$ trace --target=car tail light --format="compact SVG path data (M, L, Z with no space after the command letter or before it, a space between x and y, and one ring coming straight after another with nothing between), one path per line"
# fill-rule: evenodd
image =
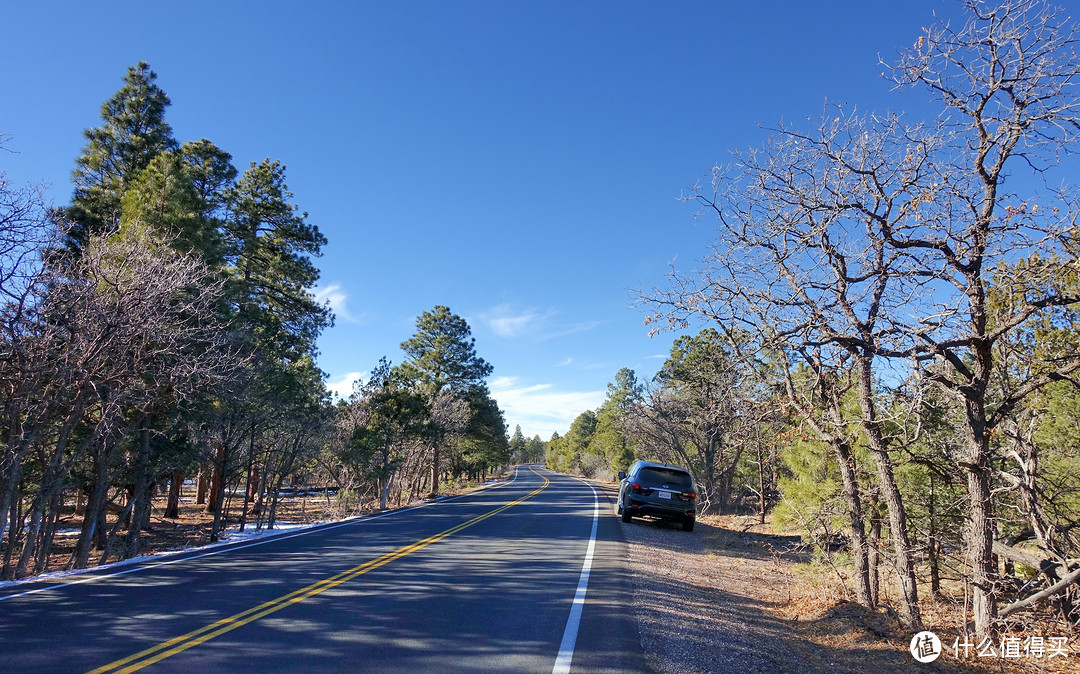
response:
M637 483L633 483L632 482L631 487L633 491L639 491L641 490L641 486Z
M683 495L691 499L696 499L697 495L697 492L693 491L689 491L691 492L683 492Z

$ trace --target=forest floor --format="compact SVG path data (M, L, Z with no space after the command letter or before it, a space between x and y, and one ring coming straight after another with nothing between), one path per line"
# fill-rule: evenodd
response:
M214 514L205 512L205 505L196 504L193 485L186 485L181 497L178 518L163 518L167 498L162 495L156 496L152 503L150 529L141 533L140 555L151 555L203 546L209 544ZM344 518L379 512L374 508L344 507L336 496L310 492L302 495L280 497L276 513L276 527L289 528L301 525L336 522ZM56 534L44 574L63 570L71 558L82 524L82 516L75 513L74 507L68 507L58 521ZM236 538L240 521L240 504L234 499L227 509L226 532L222 539L227 542ZM117 534L106 562L115 562L123 558L124 529ZM480 485L464 483L443 491L442 496L453 496L478 489ZM102 552L96 549L91 555L90 566L95 566L101 562ZM249 514L244 531L249 532L257 527L256 518ZM110 512L107 523L110 528L115 525L116 516Z

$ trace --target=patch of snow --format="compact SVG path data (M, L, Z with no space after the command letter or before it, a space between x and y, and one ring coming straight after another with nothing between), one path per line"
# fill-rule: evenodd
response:
M252 524L242 533L238 531L238 525L224 531L218 542L197 546L189 546L109 563L84 569L51 572L14 581L0 581L0 589L35 583L55 583L71 577L81 576L91 572L112 571L153 561L150 567L174 563L170 558L193 552L201 553L195 557L217 554L212 549L246 542L250 545L258 545L257 539L281 535L298 535L302 530L330 524L341 524L360 519L376 519L409 511L436 502L460 498L468 494L456 496L441 496L434 501L414 501L411 507L389 510L368 515L349 516L335 522L295 523L276 521L274 529L257 529ZM18 596L45 591L50 587L42 587L0 597L0 601ZM70 535L77 534L79 530L59 530L58 535ZM130 573L139 569L117 571L115 575ZM72 580L69 584L85 582L93 578ZM498 479L484 485L499 484ZM516 477L505 484L511 484L517 478Z
M13 581L0 581L0 589L37 582L49 582L93 572L117 569L145 562L163 560L180 554L194 551L207 550L227 545L283 534L326 524L328 522L302 523L294 523L277 521L273 529L262 528L258 531L252 523L248 525L244 532L240 532L237 525L226 529L221 535L218 542L197 546L191 546L169 550L82 569L52 572ZM79 529L67 529L57 531L57 535L78 535ZM359 519L361 515L342 519L342 522Z

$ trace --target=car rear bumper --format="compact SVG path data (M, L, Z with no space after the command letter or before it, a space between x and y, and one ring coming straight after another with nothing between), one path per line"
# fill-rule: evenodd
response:
M628 500L629 502L629 511L634 515L649 515L662 518L684 520L696 518L696 513L692 507L688 507L684 504L662 504L651 501L642 500L631 496Z

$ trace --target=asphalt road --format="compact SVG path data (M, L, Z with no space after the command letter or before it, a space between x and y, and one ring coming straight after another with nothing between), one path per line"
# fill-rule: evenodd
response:
M522 467L513 481L462 497L259 542L243 544L132 567L67 579L68 584L29 583L0 591L0 670L13 672L239 671L398 672L553 672L633 672L646 670L633 612L623 538L609 503L583 482L534 467Z

